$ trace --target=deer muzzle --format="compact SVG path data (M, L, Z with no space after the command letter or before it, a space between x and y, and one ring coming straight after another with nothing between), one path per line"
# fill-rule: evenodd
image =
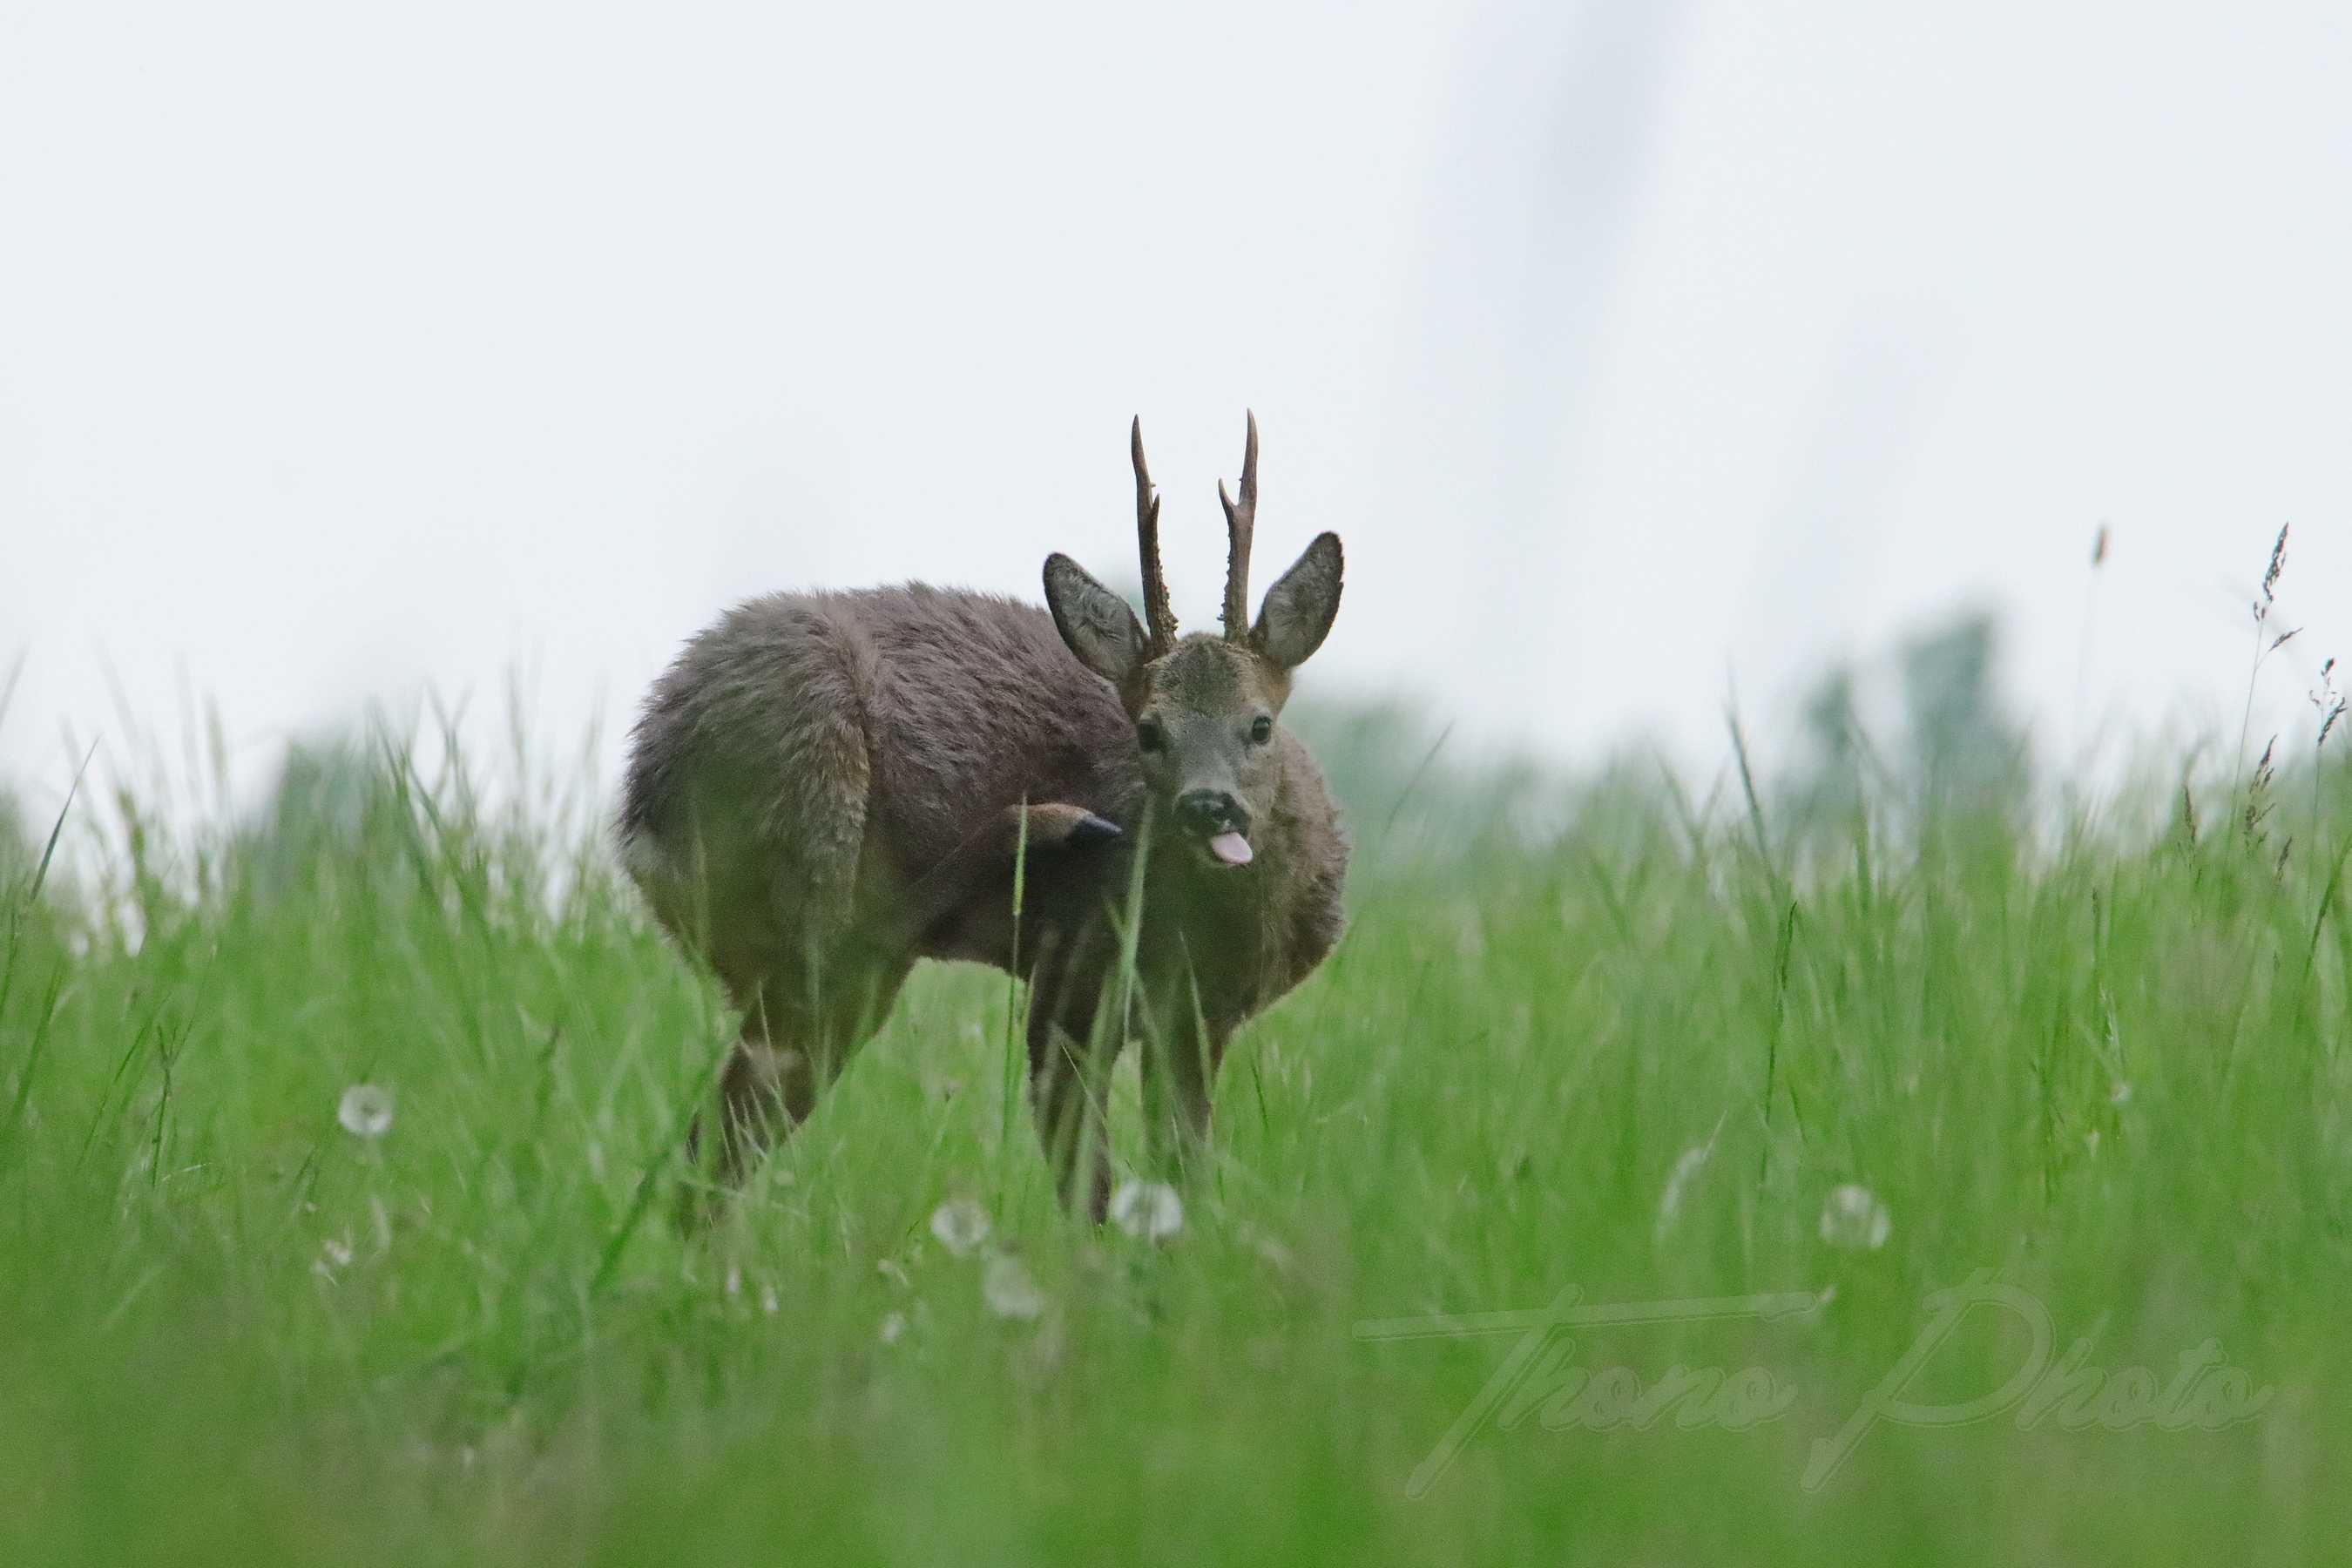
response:
M1227 867L1247 866L1255 858L1248 837L1250 817L1247 808L1229 792L1196 788L1180 796L1175 809L1179 825L1202 843L1213 859Z

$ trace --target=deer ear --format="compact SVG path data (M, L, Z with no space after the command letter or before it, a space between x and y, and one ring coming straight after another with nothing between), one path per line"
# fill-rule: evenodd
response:
M1336 533L1326 531L1315 539L1301 556L1267 592L1251 636L1259 651L1286 671L1305 662L1323 643L1336 616L1341 592L1343 563L1340 542Z
M1059 633L1071 652L1090 670L1119 687L1141 659L1146 642L1140 624L1126 602L1095 579L1068 556L1056 552L1045 559L1043 575L1046 599Z

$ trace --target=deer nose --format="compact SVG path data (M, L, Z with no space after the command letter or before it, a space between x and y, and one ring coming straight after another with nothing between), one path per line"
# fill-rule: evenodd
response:
M1248 810L1231 794L1220 790L1200 789L1185 792L1176 803L1176 816L1181 826L1202 837L1227 831L1247 836L1250 821Z

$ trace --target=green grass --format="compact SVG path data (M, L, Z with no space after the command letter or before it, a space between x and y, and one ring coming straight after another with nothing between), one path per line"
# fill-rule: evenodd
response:
M102 877L29 895L43 824L1 868L7 972L0 1024L0 1562L1270 1562L2326 1560L2352 1529L2352 1389L2343 1349L2352 1250L2346 1047L2352 1013L2342 833L2284 805L2255 846L2231 818L2200 836L2081 832L2037 847L1993 816L1874 836L1858 820L1783 846L1742 806L1701 818L1629 785L1597 790L1556 838L1365 859L1349 940L1319 975L1243 1037L1220 1084L1217 1159L1167 1247L1071 1225L1054 1211L1024 1114L1003 1138L1006 986L992 973L932 969L719 1232L689 1244L666 1220L676 1135L730 1028L718 998L650 930L591 836L482 816L464 784L402 775L240 835L134 830L140 803L87 793L74 810L110 826ZM1929 1294L1983 1270L2028 1293L2098 1367L2171 1369L2209 1336L2265 1403L2221 1430L2021 1428L2013 1409L1939 1429L1880 1425L1818 1490L1806 1465L1921 1334ZM1775 1318L1580 1329L1565 1356L1583 1369L1762 1368L1787 1407L1755 1426L1556 1430L1567 1406L1479 1423L1419 1496L1407 1483L1503 1363L1509 1338L1368 1339L1367 1319L1542 1308L1571 1286L1587 1304L1832 1290L1814 1310ZM1999 1387L2030 1353L2024 1318L1986 1309L1935 1352L1906 1397L1948 1405ZM953 1196L980 1201L1049 1301L1034 1321L988 1309L980 1258L949 1257L927 1223ZM1868 1187L1892 1220L1877 1250L1824 1242L1823 1204L1845 1184ZM338 1098L362 1081L396 1091L395 1123L372 1142L337 1125ZM1356 802L1370 849L1387 840L1387 799ZM1134 1152L1132 1078L1121 1084L1119 1155Z

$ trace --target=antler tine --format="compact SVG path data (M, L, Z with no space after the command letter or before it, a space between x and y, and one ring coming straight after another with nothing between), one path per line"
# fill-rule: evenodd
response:
M1248 416L1244 461L1239 483L1239 501L1228 497L1222 479L1219 482L1219 496L1226 516L1229 538L1228 573L1222 618L1227 638L1244 640L1248 635L1248 580L1257 490L1256 475L1258 436L1253 411Z
M1150 655L1156 658L1174 646L1178 627L1170 603L1160 561L1158 529L1160 502L1149 473L1137 415L1131 426L1131 457L1136 478L1139 558Z

